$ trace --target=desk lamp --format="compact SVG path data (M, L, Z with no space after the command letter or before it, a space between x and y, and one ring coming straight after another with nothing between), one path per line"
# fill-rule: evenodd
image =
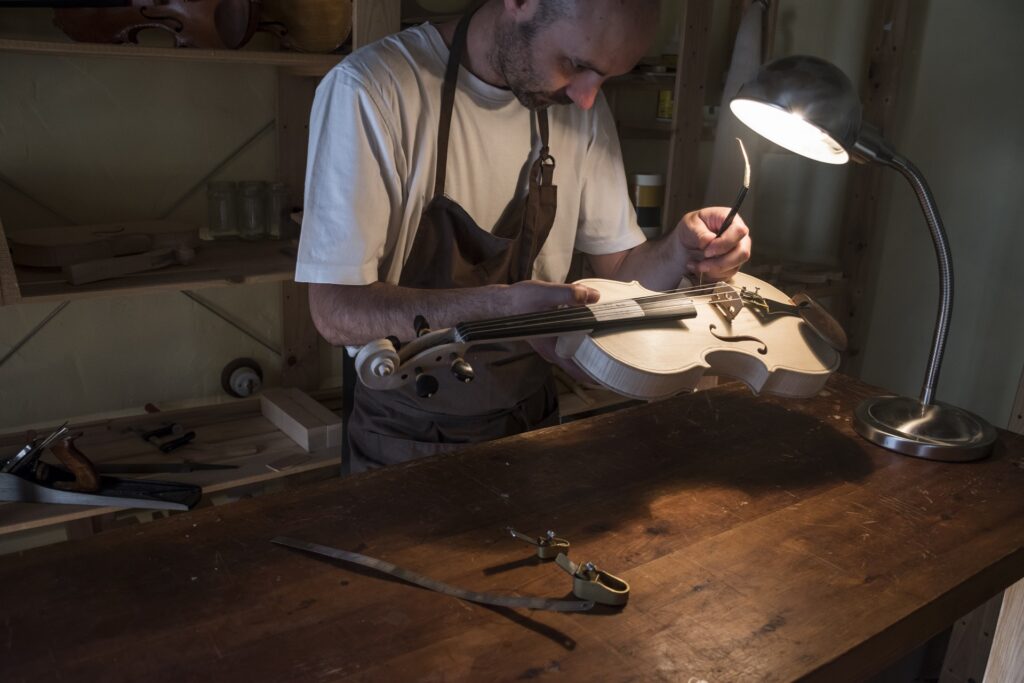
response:
M755 78L742 86L729 108L746 125L764 137L796 153L824 163L843 164L852 159L859 163L877 163L898 170L913 186L926 219L937 254L940 278L940 303L924 385L919 399L900 396L882 396L866 399L855 410L854 428L861 436L878 445L906 455L940 461L967 461L982 458L991 451L996 435L994 428L981 418L965 410L935 400L934 395L947 336L952 307L953 287L952 259L943 225L932 194L919 170L894 150L875 127L862 122L861 105L852 83L838 67L812 56L791 56L774 60L761 68Z

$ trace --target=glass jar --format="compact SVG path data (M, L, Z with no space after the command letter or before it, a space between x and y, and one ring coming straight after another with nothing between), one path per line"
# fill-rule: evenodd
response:
M290 221L287 186L284 182L274 182L269 187L267 202L267 214L268 218L267 235L270 239L280 239L289 237L289 225Z
M267 232L267 196L266 183L262 181L246 181L239 184L238 197L239 214L238 227L238 234L242 239L251 240L263 239Z
M233 237L238 235L237 207L236 202L236 183L231 181L212 181L207 184L208 224L209 238L214 239L221 239Z

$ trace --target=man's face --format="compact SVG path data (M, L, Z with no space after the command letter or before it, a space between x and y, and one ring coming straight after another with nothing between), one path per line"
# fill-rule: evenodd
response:
M564 17L544 26L532 16L518 21L506 20L499 23L495 38L495 47L491 57L493 66L504 78L508 87L522 104L533 110L556 104L575 104L588 110L593 104L601 85L608 77L628 72L644 54L656 27L652 17L615 7L615 3L589 2L578 17Z

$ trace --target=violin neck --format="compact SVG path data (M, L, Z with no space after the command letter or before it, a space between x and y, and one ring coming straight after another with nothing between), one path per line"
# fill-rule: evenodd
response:
M504 317L459 324L454 328L456 340L461 343L472 343L520 338L552 336L572 332L593 332L649 325L660 321L677 320L696 317L697 311L691 299L687 296L674 293L668 293L633 299L627 299L606 303L572 307L551 311Z

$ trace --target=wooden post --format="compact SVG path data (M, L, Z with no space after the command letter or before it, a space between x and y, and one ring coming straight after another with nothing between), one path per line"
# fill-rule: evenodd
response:
M662 223L665 230L671 230L686 211L699 208L704 190L697 168L697 162L703 126L703 107L705 103L705 86L710 39L711 3L706 0L686 0L679 48L674 98L673 135L671 139L667 176L669 180Z
M400 13L401 4L400 0L354 0L353 28L352 41L354 50L399 30L400 26Z
M18 286L17 279L10 251L7 247L7 242L3 227L2 220L0 220L0 305L7 305L17 303L20 299L20 291Z
M869 268L865 256L877 234L878 204L883 175L892 171L873 164L851 168L842 227L842 263L844 276L849 283L844 324L850 340L849 350L844 359L844 372L855 372L860 366L860 354L863 341L863 327L866 323L863 306ZM868 66L861 93L864 121L875 126L885 135L891 128L895 118L896 100L905 55L910 11L910 0L874 0L868 35L870 40Z
M310 112L318 78L298 75L279 68L277 94L277 137L279 178L287 185L289 206L302 206L308 139L308 128ZM282 284L282 353L283 361L281 381L283 385L307 389L318 389L320 381L319 335L312 323L308 302L308 285L287 281Z
M293 206L302 206L308 142L308 125L311 107L318 78L282 69L278 71L277 122L279 176L287 184L289 203ZM284 361L281 380L283 385L307 389L318 388L320 379L319 335L312 322L308 305L308 285L286 281L282 286L282 350ZM353 48L358 48L400 29L400 0L353 0Z
M1024 580L1021 580L1005 591L990 655L984 678L985 683L997 683L1024 680Z
M1011 413L1010 419L1008 423L1008 429L1020 434L1024 434L1024 372L1022 372L1018 389Z
M967 683L983 679L1003 598L1003 594L999 593L985 603L957 621L953 626L938 683Z

